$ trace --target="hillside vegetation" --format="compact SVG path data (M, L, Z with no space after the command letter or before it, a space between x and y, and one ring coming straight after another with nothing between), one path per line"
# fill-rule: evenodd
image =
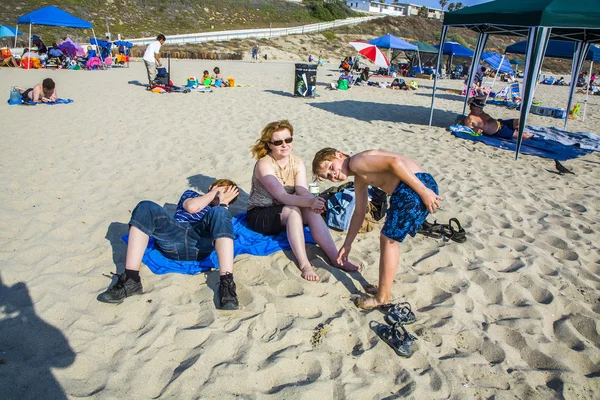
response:
M160 33L168 35L237 29L294 26L361 15L354 12L338 0L326 3L321 0L304 0L302 4L279 0L73 0L62 0L58 2L43 0L6 0L0 3L0 24L14 26L18 16L48 5L55 4L74 15L92 22L98 37L103 37L106 31L106 17L114 39L118 33L124 38L152 37ZM415 16L411 17L384 17L357 25L341 27L328 32L258 41L263 49L271 48L272 59L288 59L303 60L311 53L332 60L351 54L352 50L347 43L352 40L368 40L389 33L410 41L421 41L433 44L438 43L441 30L441 21ZM251 39L188 46L180 50L247 53L256 40ZM34 27L34 33L41 34L47 45L67 35L76 39L85 40L91 36L91 31L61 28ZM471 48L475 45L477 33L463 28L449 28L448 38ZM502 52L507 46L524 38L491 35L485 50ZM546 59L543 66L544 70L556 73L569 74L571 65L571 60ZM510 55L510 57L522 60L522 56ZM164 50L174 50L171 45Z
M59 1L35 0L3 0L0 4L0 24L14 26L18 17L45 6L54 5L78 17L91 22L97 35L103 37L106 30L106 19L108 18L110 31L115 38L118 33L125 38L156 36L159 32L168 35L249 28L281 27L292 26L344 18L359 15L339 0L328 3L315 0L308 0L301 4L280 0L117 0L63 0ZM64 35L68 34L75 38L91 36L91 31L60 28L34 27L35 32L43 35L48 43Z

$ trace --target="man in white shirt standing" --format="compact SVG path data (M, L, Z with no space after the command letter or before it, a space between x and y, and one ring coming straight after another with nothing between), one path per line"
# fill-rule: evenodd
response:
M162 65L160 61L160 49L162 44L166 41L166 37L162 34L159 34L156 40L148 45L143 57L144 63L147 69L149 84L150 88L154 87L153 86L153 82L157 75L157 66L161 67Z

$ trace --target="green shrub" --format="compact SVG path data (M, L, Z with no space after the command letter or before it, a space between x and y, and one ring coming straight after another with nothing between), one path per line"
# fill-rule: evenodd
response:
M329 31L326 31L321 34L328 40L335 40L337 37L333 32Z

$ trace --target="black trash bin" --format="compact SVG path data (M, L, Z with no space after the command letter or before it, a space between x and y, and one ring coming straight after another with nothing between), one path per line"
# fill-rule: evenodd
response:
M315 97L316 93L317 64L313 64L297 63L295 66L295 73L294 96L311 97Z

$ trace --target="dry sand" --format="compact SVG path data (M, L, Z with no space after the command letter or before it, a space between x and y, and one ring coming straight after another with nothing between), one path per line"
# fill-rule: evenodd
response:
M555 175L552 160L523 155L515 163L514 153L454 138L445 128L462 108L461 96L440 92L432 130L427 129L432 81L420 80L420 91L411 93L359 86L343 93L323 89L336 75L331 64L319 69L320 98L291 98L294 66L290 63L219 62L222 72L251 87L215 90L214 94L152 94L136 83L145 81L144 65L135 61L130 68L91 72L0 70L0 92L7 96L11 85L27 86L51 76L57 82L59 96L76 100L70 105L23 107L0 106L2 153L0 160L1 265L0 314L0 397L5 399L114 398L378 399L404 397L419 399L560 399L594 399L600 391L600 241L598 152L565 163L576 175ZM361 291L361 277L326 267L321 250L309 245L309 256L318 260L321 283L303 282L289 252L263 257L239 256L233 265L242 309L232 313L215 309L217 274L157 276L142 268L145 293L117 306L99 303L95 297L111 283L110 273L124 269L125 246L120 240L135 204L147 198L172 208L185 188L205 190L213 178L228 177L239 183L244 192L232 212L244 211L254 162L248 151L266 122L286 118L295 125L295 152L309 164L316 150L333 145L350 154L374 147L400 152L418 160L437 180L444 199L442 209L429 219L443 221L458 216L469 234L464 245L419 236L405 240L393 292L396 301L411 301L419 320L408 328L417 335L419 348L411 359L401 359L369 328L374 321L383 322L382 313L358 311L350 299ZM378 276L379 227L357 238L351 255L365 265L364 279L375 284ZM171 68L177 84L216 65L212 62L176 61ZM600 97L591 97L586 121L571 121L571 130L599 131ZM548 105L564 106L567 88L540 86L536 97ZM488 112L499 117L515 117L517 112L489 105ZM529 124L560 126L560 120L531 116ZM461 88L459 81L442 81L440 88ZM344 235L334 232L334 239L340 244Z

